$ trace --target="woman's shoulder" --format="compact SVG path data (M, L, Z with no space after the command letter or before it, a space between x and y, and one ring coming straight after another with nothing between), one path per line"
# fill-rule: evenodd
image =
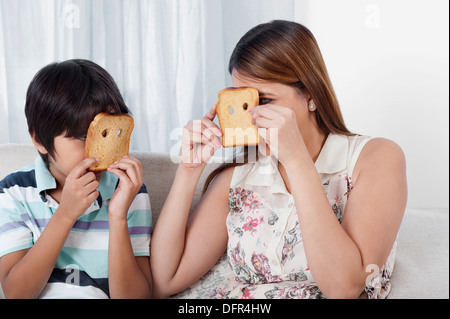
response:
M357 162L355 166L353 175L356 177L363 172L386 172L399 173L405 171L406 163L405 155L401 147L395 142L385 138L375 137L369 139L365 144L362 149Z
M384 138L378 137L370 138L370 139L362 150L361 155L370 158L395 158L400 159L404 158L404 153L401 147L395 142L391 140Z

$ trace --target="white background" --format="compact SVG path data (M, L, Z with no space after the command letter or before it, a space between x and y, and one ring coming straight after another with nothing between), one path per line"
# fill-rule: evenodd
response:
M449 207L449 1L394 0L376 1L354 0L307 0L306 8L298 8L297 16L305 16L305 23L315 35L319 43L341 106L346 123L350 130L359 133L392 139L402 147L406 155L409 193L408 207Z

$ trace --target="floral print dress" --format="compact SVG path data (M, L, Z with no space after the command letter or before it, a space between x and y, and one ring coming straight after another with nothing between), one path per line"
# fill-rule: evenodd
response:
M293 196L286 190L284 182L278 170L276 158L260 155L260 159L255 163L250 163L235 168L229 192L229 212L226 223L229 237L227 251L229 268L234 272L222 285L213 291L211 298L325 298L317 286L309 268L302 239L301 226L298 219ZM342 220L348 195L352 189L351 177L354 166L364 145L370 138L362 136L347 136L330 134L316 162L316 168L320 176L331 206L338 220ZM394 264L396 243L395 243L384 266L368 283L365 291L368 298L385 298L390 290L390 278Z

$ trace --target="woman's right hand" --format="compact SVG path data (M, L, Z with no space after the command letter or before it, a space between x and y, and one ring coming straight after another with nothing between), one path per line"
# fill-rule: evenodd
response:
M216 106L214 105L210 111L200 120L192 120L184 127L182 139L181 156L180 165L186 168L193 168L204 167L217 150L222 146L221 139L222 133L218 126L213 121L216 115Z

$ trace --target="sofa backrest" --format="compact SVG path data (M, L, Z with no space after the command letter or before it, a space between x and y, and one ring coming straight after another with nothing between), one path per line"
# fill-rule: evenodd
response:
M144 175L144 181L150 196L154 224L155 224L172 184L178 164L172 162L169 154L138 151L131 151L130 154L140 160L143 165ZM0 145L0 180L9 174L30 164L33 163L38 154L33 145L5 144L7 145ZM212 163L207 165L197 186L191 207L192 212L201 196L201 192L205 181L210 172L220 165L216 163Z
M34 162L35 158L39 155L37 151L33 145L6 144L0 146L0 180L7 176L7 175L28 165Z
M156 153L137 151L131 151L130 154L138 159L143 164L144 176L144 183L150 196L154 223L155 223L163 206L172 185L178 165L172 161L169 154L163 153ZM212 163L207 165L197 185L193 200L191 206L191 213L200 199L206 177L220 164Z

